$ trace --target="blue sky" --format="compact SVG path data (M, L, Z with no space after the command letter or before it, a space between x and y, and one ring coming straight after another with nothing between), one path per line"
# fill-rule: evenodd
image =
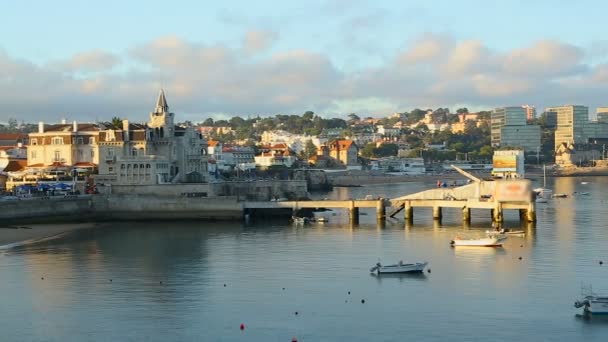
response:
M540 0L518 1L315 1L231 1L215 2L193 1L24 1L4 3L0 32L0 102L6 103L0 113L0 121L15 117L31 120L57 120L64 117L86 120L103 119L117 115L143 120L150 111L159 86L166 88L170 106L181 118L198 121L210 116L301 113L309 109L324 115L337 115L355 112L365 115L379 115L421 107L468 107L478 109L527 103L539 107L574 102L591 106L606 105L602 97L608 89L608 40L604 37L607 3L600 1L557 2Z

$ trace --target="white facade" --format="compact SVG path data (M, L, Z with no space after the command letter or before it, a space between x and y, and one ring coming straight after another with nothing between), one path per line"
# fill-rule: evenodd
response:
M266 131L262 134L261 139L261 144L269 144L267 145L282 143L286 144L289 148L297 153L299 153L305 149L306 143L310 140L318 147L326 143L327 139L314 136L310 136L294 134L285 131L279 130L275 130L273 131Z

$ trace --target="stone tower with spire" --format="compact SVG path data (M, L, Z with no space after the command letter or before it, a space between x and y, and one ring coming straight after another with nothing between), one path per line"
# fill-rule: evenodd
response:
M150 119L148 125L149 128L153 129L153 137L157 139L163 139L167 138L172 137L174 132L174 114L169 111L169 107L166 100L165 94L162 88L159 93L158 97L154 111L150 113Z

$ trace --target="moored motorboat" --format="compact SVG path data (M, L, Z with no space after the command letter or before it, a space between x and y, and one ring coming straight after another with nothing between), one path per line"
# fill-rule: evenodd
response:
M371 273L377 272L378 274L395 273L418 273L423 272L428 262L404 263L400 260L399 263L390 265L383 265L379 262L370 269Z
M590 286L587 288L583 288L582 293L582 298L574 303L575 308L583 308L584 313L588 314L597 315L608 315L608 296L601 296L594 293L593 292Z
M501 247L503 242L500 242L498 238L494 237L481 238L477 239L464 239L457 236L454 240L451 241L451 245L454 247L461 246L484 247Z
M568 196L567 194L563 193L556 193L552 195L552 198L567 198Z
M319 216L321 217L317 217L312 219L310 219L314 222L322 223L329 222L329 219L328 218L324 216Z
M307 219L304 217L299 217L293 216L292 218L292 222L295 224L303 224L307 223Z

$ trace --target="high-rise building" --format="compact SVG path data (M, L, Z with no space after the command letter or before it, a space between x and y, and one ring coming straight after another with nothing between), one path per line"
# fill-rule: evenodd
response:
M522 107L516 105L511 107L504 107L496 108L491 114L491 145L497 147L501 146L504 147L520 147L527 151L538 151L540 147L540 126L536 125L531 125L527 123L527 111Z
M599 123L600 122L608 123L608 107L598 107L596 111L596 119Z
M526 113L526 117L527 121L531 121L536 118L536 110L534 106L527 105L523 105L522 107Z
M585 127L589 121L588 110L588 106L576 105L563 105L565 106L550 107L546 109L546 112L552 112L556 114L557 123L555 133L555 145L556 149L562 143L572 144L587 143L587 138L585 134Z

